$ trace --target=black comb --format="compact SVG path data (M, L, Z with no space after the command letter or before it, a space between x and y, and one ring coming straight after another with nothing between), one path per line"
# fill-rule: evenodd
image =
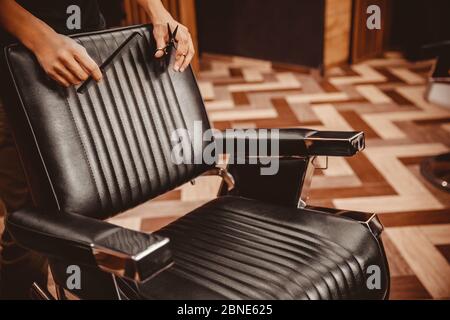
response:
M143 35L139 32L135 32L129 36L107 59L99 66L100 71L104 74L117 58L121 56L125 51L127 49L137 41ZM95 81L90 75L89 78L83 82L77 90L78 93L84 93L89 86Z

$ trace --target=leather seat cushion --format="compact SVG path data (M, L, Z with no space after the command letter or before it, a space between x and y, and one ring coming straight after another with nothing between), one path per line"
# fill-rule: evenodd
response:
M368 290L366 284L366 270L369 265L377 264L382 269L384 256L376 239L371 232L357 221L312 210L283 207L243 198L227 196L216 199L197 209L162 229L156 233L170 238L175 261L175 265L147 282L139 285L140 296L151 299L325 299L382 298L385 290Z

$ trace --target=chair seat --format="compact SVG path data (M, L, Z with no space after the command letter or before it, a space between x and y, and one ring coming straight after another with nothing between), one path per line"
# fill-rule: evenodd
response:
M377 240L370 231L358 222L347 218L306 209L298 209L278 206L239 197L226 196L216 199L193 211L157 232L159 234L170 238L175 265L147 282L139 285L139 296L150 299L322 299L383 298L386 288L379 290L368 290L366 283L367 278L366 270L369 265L378 265L384 271L384 255Z

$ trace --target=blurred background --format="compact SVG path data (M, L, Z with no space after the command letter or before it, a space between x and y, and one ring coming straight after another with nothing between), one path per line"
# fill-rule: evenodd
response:
M189 28L200 52L214 53L249 57L324 69L343 63L353 63L379 56L389 50L400 50L407 58L415 60L426 57L421 46L450 39L450 2L446 0L435 0L431 2L424 0L268 0L263 2L256 0L235 0L219 1L197 0L162 0L174 17ZM100 0L103 12L109 26L128 25L149 22L148 16L138 6L134 0ZM381 29L374 32L366 28L366 8L370 5L378 5L381 9Z

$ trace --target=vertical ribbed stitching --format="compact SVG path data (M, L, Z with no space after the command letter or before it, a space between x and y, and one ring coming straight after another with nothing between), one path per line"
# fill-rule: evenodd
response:
M139 149L136 142L138 140L134 131L135 130L130 130L132 135L131 139L127 136L127 131L122 122L123 118L127 118L128 123L134 125L134 123L129 114L128 110L129 106L126 96L123 91L122 85L119 89L122 98L123 104L123 112L122 117L118 105L114 102L116 107L117 107L116 111L118 115L120 125L123 130L123 136L126 141L126 148L129 154L130 162L136 178L139 191L141 197L143 196L143 192L141 182L140 184L139 174L136 163L139 156L136 157L131 147L134 140L136 149ZM116 64L112 65L113 71L117 83L121 83L119 79ZM133 193L131 187L131 180L129 180L131 199L133 199ZM111 85L108 78L107 81L108 87L112 95L112 90ZM133 96L133 89L131 85L129 85L129 90L132 94L130 95ZM106 47L109 48L107 41L102 37ZM127 74L125 66L123 66L124 72L127 78ZM119 46L116 41L115 37L112 37L114 41ZM123 65L123 59L121 57L121 61ZM140 154L140 149L136 151Z
M96 135L107 151L109 149L106 143L104 136L98 130L92 129L87 118L86 111L84 110L86 107L84 103L79 99L77 93L77 101L79 101L82 112L86 122L86 126L88 129L89 133L93 138L93 148L95 155L98 160L99 174L101 174L105 183L106 189L108 190L108 194L111 201L111 206L114 206L116 201L114 199L114 191L111 190L111 185L108 183L107 172L108 168L113 168L112 161L109 153L102 155L106 160L106 165L101 159L100 155L94 135ZM95 116L92 116L92 120L95 122L94 126L100 127L100 123L93 104L92 97L87 89L85 99L87 103L90 107L91 113ZM118 186L115 186L116 192L120 192ZM115 176L111 173L112 180Z
M157 181L160 189L162 185L162 181L160 175L160 170L157 162L154 156L154 152L153 148L152 143L148 137L152 135L155 137L157 144L161 144L159 140L158 135L155 131L156 127L155 123L153 122L153 118L149 116L148 112L147 107L150 103L148 99L146 90L139 72L139 68L137 67L133 53L131 52L132 57L131 61L138 81L140 87L142 99L148 105L142 107L138 106L137 110L140 116L138 120L140 121L144 131L144 137L146 141L148 149L148 152L153 163L156 174ZM149 182L152 186L152 184L149 173ZM144 162L148 171L150 171L146 163ZM151 187L152 192L156 191ZM146 122L146 124L143 123Z
M170 111L170 105L163 87L161 83L161 76L155 75L154 79L152 76L152 72L150 70L149 74L152 85L153 83L152 89L155 99L158 103L157 108L158 113L164 121L165 125L164 124L165 132L170 147L171 145L170 135L167 130L172 128L177 130L175 122ZM182 176L179 171L179 165L171 165L171 167L174 171L177 177L174 179L170 176L169 183L169 187L171 188L175 187L177 181L181 180ZM148 39L144 35L144 41L146 41L147 48L150 48L150 44ZM154 87L159 86L158 94ZM150 54L149 52L145 52L146 54ZM149 66L146 64L148 70ZM169 119L167 119L167 114L168 116ZM170 161L172 159L167 159Z
M97 187L97 191L99 194L101 205L103 210L107 208L108 210L113 206L113 202L111 192L104 173L102 168L102 164L98 153L96 149L95 144L95 140L88 124L88 121L83 109L82 102L79 97L75 89L73 92L79 113L81 114L84 122L84 127L88 129L84 132L88 136L88 140L94 145L93 149L91 145L91 147L94 151L92 156L95 158L96 166L99 169L97 173L102 181L102 189L106 191L105 193L109 201L105 207L103 203L105 201L104 197L100 196L98 185ZM85 47L83 40L79 39L75 39L81 46ZM76 121L75 123L76 127L77 125ZM85 145L83 149L86 149ZM76 120L73 118L74 122ZM87 156L87 151L85 151ZM89 166L92 167L92 164ZM93 168L90 169L93 171ZM94 175L94 172L91 173Z
M133 97L134 103L129 108L129 117L131 118L133 125L139 132L135 132L134 135L136 142L136 146L140 155L141 156L135 160L140 163L145 174L146 178L145 185L146 183L147 193L151 193L152 189L151 174L146 160L149 158L151 159L150 145L149 141L146 136L145 131L145 127L142 121L141 107L140 101L144 102L143 96L141 88L134 88L131 81L130 74L135 75L135 82L139 83L136 74L137 74L136 65L132 51L130 47L128 54L131 56L128 63L134 72L126 73L129 83L129 87L133 89ZM124 66L124 62L122 58L122 63ZM139 181L140 183L140 177L138 177ZM140 98L139 102L137 97ZM133 115L130 113L133 112ZM144 193L141 195L144 196Z
M168 78L168 82L170 87L170 92L172 96L175 101L175 105L176 105L178 112L178 116L180 120L181 118L182 126L188 131L188 127L182 110L172 81L169 71L167 71L166 77ZM195 162L195 152L192 140L189 141L191 141L190 146L192 154L192 164L196 163ZM186 170L186 172L190 172L189 167L187 164L183 164ZM173 110L168 110L172 113L173 113ZM165 88L166 87L162 84L163 88ZM194 139L196 138L195 136Z
M113 152L110 152L111 148L115 148L106 142L106 138L103 132L101 122L99 118L99 115L107 121L106 117L104 112L99 112L94 106L93 98L91 95L91 90L95 92L95 100L98 102L102 100L97 97L101 96L98 85L94 85L96 86L92 89L88 89L85 94L86 100L91 107L91 111L94 116L93 119L97 126L97 130L93 130L100 138L104 147L108 152L104 155L105 159L104 161L99 160L99 165L101 168L101 172L105 178L107 188L108 188L110 195L111 202L113 207L117 205L117 201L123 208L124 201L122 197L120 186L118 179L115 173L116 169L115 162L112 158ZM94 45L97 50L95 43L89 36L89 39ZM98 147L94 152L99 153ZM100 54L99 56L100 60L101 58ZM120 163L118 165L120 168Z
M90 175L94 182L95 186L96 193L101 206L103 210L104 209L103 200L99 192L98 182L93 171L93 169L87 153L86 147L82 137L81 138L80 130L78 127L78 121L75 120L75 117L73 113L70 101L69 101L67 96L65 96L64 99L65 103L73 121L76 132L81 144L81 146L83 150L84 157L88 165ZM89 136L89 131L87 134L89 137L88 138L93 144L92 137ZM80 113L83 114L83 110L80 110ZM85 123L86 128L87 127L87 123ZM75 95L77 94L75 91Z
M112 207L114 203L112 199L111 192L105 175L102 167L103 165L97 148L97 144L96 140L99 139L101 144L102 137L97 134L97 139L94 135L94 132L89 124L89 121L87 117L85 109L82 102L75 91L75 99L77 103L79 111L85 124L85 132L89 139L91 143L91 147L93 154L92 156L96 159L96 163L98 170L94 173L96 173L100 176L102 181L103 181L105 193L107 194L109 201L110 201L108 205ZM93 117L93 120L96 121L95 117Z
M115 63L112 66L114 78L112 79L105 74L104 75L105 86L108 93L111 97L114 107L105 105L105 99L101 99L100 103L104 112L108 119L108 124L112 133L113 140L117 150L116 155L124 174L121 180L124 182L126 190L124 190L128 195L128 199L131 203L133 199L133 191L131 185L131 181L130 174L137 176L136 170L132 162L126 160L125 158L132 158L132 154L130 149L129 142L123 122L123 118L121 115L119 105L116 101L116 97L115 92L119 92L122 101L121 105L125 108L127 103L123 96L123 92L120 87L118 90L113 90L111 83L120 83L116 70ZM101 38L104 42L106 48L110 49L102 34ZM119 132L115 132L113 126L114 122L118 128ZM101 50L99 50L96 42L94 45L97 51L101 54ZM119 178L117 172L115 172L117 182ZM123 143L119 143L118 135L121 139ZM131 167L128 169L127 162ZM122 191L122 190L119 184L119 190ZM126 201L123 201L125 206Z
M159 110L168 126L175 130L178 129L177 127L171 111L170 104L164 86L162 82L162 75L155 77L155 81L152 82L158 85L159 89L158 92L162 95L160 95L162 99L159 99ZM175 186L173 183L183 177L180 171L180 165L172 165L172 168L175 169L176 177L175 179L171 181L171 187ZM169 140L170 142L170 135L168 135ZM167 122L167 115L169 120Z
M159 132L158 127L164 132L168 143L170 144L170 139L171 138L167 139L168 135L166 131L167 128L165 126L161 121L161 116L158 110L158 100L155 92L153 86L152 87L153 82L151 74L148 63L144 63L144 72L147 78L146 80L147 87L151 93L156 108L156 112L154 111L151 101L148 105L148 109L152 117L150 118L154 124L155 129ZM160 140L157 134L159 144L158 145L159 149L159 153L163 158L163 159L167 161L163 161L164 167L166 170L169 181L167 182L170 184L171 177L170 176L170 170L168 166L170 159L166 159L166 155L165 154L163 145ZM146 52L139 46L139 53L141 54L143 61L147 60L144 56ZM149 46L151 44L147 43L145 44ZM164 189L168 187L166 185ZM147 38L144 36L145 40ZM164 191L163 189L159 191Z
M80 99L77 92L75 90L74 93L75 100L78 106L77 110L78 109L84 121L85 126L86 130L85 131L89 138L93 146L92 148L93 152L93 156L97 161L98 170L97 174L99 174L103 182L104 188L107 192L106 191L109 201L109 207L113 207L114 203L104 170L100 155L99 156L96 140L93 133L98 131L97 130L93 130L89 124L85 110L84 104ZM90 95L88 94L86 99L89 104L93 105ZM102 136L97 133L97 137L101 140L99 141L102 142ZM93 117L94 122L96 122L98 127L98 119L95 117ZM91 107L91 114L93 108ZM103 139L103 145L105 142Z
M152 80L153 86L153 90L158 101L158 112L164 120L165 134L166 132L167 139L170 143L169 146L173 146L170 139L171 135L170 132L174 130L178 129L170 111L170 104L167 98L164 88L161 84L161 76L156 76ZM182 176L179 170L179 166L172 164L171 167L174 171L176 176L174 180L171 176L170 183L170 188L174 187L174 181L181 180ZM159 90L155 90L155 87L159 87Z
M115 153L116 157L124 175L123 180L128 190L124 190L128 195L130 200L133 198L131 189L130 180L127 170L125 162L123 158L123 150L120 145L117 139L117 135L124 137L125 135L123 125L120 116L117 115L118 111L118 107L116 102L114 98L113 92L110 84L110 80L105 74L102 81L105 81L106 87L109 92L113 96L111 100L114 105L113 114L116 113L116 122L119 128L120 132L114 132L112 124L112 115L108 112L108 108L109 107L105 106L104 99L99 99L99 103L103 111L106 120L107 118L107 123L105 123L109 128L114 145L113 147L117 150ZM118 194L122 203L121 207L124 208L125 206L126 200L123 199L122 194L122 189L121 189L116 170L113 170L113 177L116 183L118 190ZM91 40L92 41L96 51L100 58L103 59L101 52L98 47L95 41ZM96 91L102 97L101 91L99 85L95 85ZM127 143L124 143L126 149L127 147ZM100 128L101 131L101 125Z

